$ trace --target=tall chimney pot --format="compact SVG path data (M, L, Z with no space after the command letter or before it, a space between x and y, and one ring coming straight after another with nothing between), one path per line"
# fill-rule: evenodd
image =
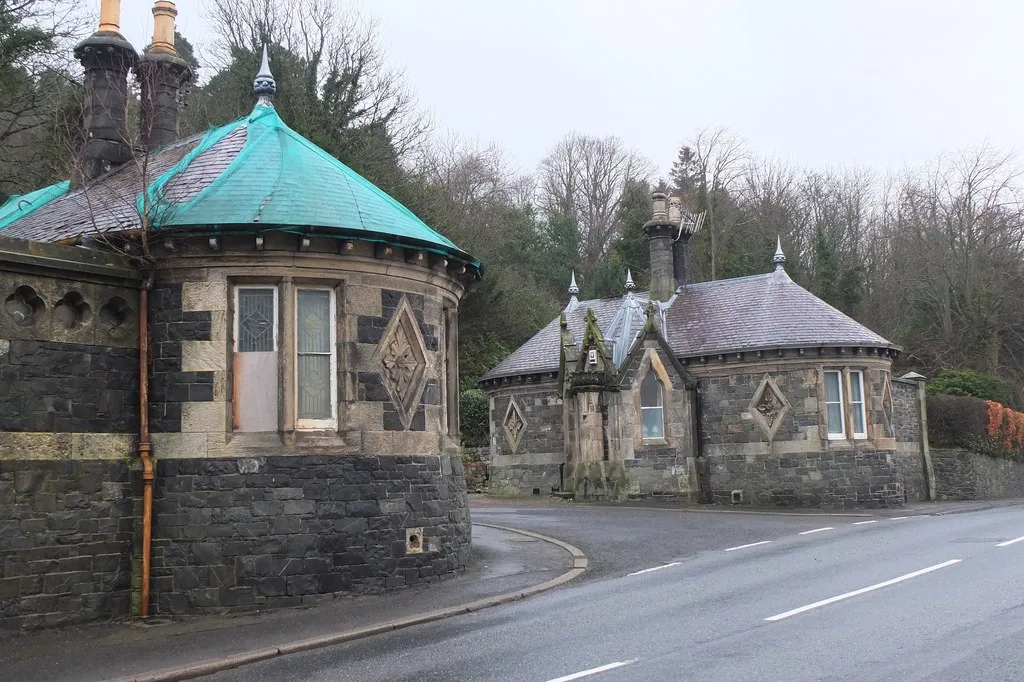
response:
M656 191L652 193L653 212L652 219L644 225L644 231L649 241L651 274L649 299L665 302L672 296L676 288L674 273L673 242L678 226L673 224L669 218L667 196L664 192Z
M140 61L136 73L141 92L141 135L144 148L149 151L163 147L176 141L179 135L180 101L180 89L194 76L187 62L178 57L175 46L175 19L178 13L174 2L167 0L157 0L152 9L154 20L154 31L151 45Z
M79 162L82 175L85 180L90 180L131 159L132 151L127 139L128 72L137 63L138 55L133 46L119 33L120 19L120 0L102 0L99 30L74 48L74 54L84 67L85 102L83 111L86 140L81 151Z
M100 21L98 31L100 33L111 33L120 35L120 18L121 0L102 0L100 12Z

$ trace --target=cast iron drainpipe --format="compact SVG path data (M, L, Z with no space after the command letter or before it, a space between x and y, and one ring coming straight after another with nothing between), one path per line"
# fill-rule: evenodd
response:
M148 322L148 294L152 287L153 275L149 274L146 279L140 292L139 319L139 385L140 419L138 452L143 468L143 514L141 595L140 616L144 618L149 616L153 486L155 479L154 463L151 454L151 449L148 414L148 358L149 352L148 341L149 337Z

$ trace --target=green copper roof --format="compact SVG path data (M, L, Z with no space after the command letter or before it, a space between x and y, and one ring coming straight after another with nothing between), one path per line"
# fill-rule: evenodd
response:
M145 210L155 228L227 226L330 228L356 238L409 244L449 254L479 267L474 259L424 223L409 210L366 179L288 127L270 104L260 103L248 117L210 131L199 144L151 184L145 196L138 197L140 211ZM232 159L214 163L203 170L204 154L223 141L226 145L243 133L245 142ZM208 157L221 157L214 149Z
M0 207L0 231L11 223L31 213L42 206L66 194L70 188L70 181L63 181L47 187L37 190L25 195L14 195Z

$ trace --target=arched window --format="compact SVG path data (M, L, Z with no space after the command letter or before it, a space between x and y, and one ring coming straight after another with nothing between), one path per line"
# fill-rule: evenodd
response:
M642 439L659 439L664 438L663 393L663 387L655 373L650 371L641 383L640 392Z

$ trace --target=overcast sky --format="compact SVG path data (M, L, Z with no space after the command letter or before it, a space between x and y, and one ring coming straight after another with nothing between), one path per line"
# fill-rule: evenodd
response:
M716 0L366 0L358 6L379 20L380 37L394 64L403 68L422 106L432 111L438 123L467 137L499 142L521 168L529 171L566 132L620 136L667 171L680 143L703 126L724 126L746 139L754 150L808 166L859 164L882 170L921 165L948 150L989 142L1007 149L1024 148L1024 83L1018 75L1024 62L1024 3L1006 0ZM124 1L123 33L140 49L150 36L149 0ZM178 0L180 31L201 46L210 39L201 0Z

